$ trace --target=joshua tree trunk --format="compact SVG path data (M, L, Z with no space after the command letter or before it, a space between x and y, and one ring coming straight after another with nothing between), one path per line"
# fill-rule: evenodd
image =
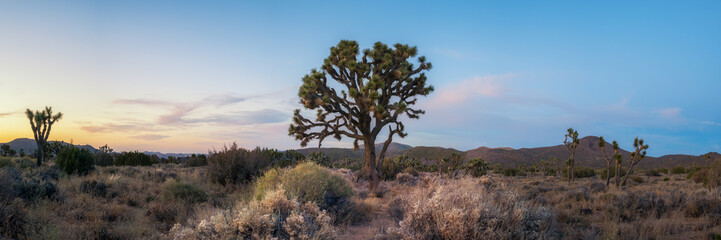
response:
M374 142L375 139L368 137L364 140L365 154L365 172L369 178L369 189L373 190L378 186L379 178L377 173L376 162L376 156Z
M607 173L606 171L607 177L607 181L606 186L608 187L610 184L610 178L611 166L611 162L609 161L607 161Z
M619 187L620 185L620 179L621 167L620 162L617 161L616 168L615 181L616 187Z

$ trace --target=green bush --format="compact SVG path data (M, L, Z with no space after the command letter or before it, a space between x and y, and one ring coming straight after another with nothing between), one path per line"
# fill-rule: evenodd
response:
M308 155L307 160L315 163L322 166L327 167L332 167L332 163L330 157L326 156L323 152L319 151L315 151L317 152L312 152Z
M634 182L637 183L643 183L644 181L644 179L642 177L638 176L634 176L630 179Z
M207 164L207 159L206 155L202 154L195 155L197 154L192 154L186 161L182 162L182 165L186 167L197 167L206 166Z
M664 181L666 181L664 182L671 180L667 177L666 177L662 180Z
M483 160L483 159L479 158L475 158L470 160L469 160L466 166L466 174L470 174L474 177L479 177L487 174L488 168L488 163Z
M62 150L58 155L56 162L59 168L65 172L69 175L72 174L85 175L91 171L94 167L94 159L92 155L89 151L85 149L81 149L71 145Z
M102 152L104 151L99 151L94 154L94 161L96 166L111 166L115 164L114 157L112 153Z
M601 171L601 177L602 179L606 179L607 174L607 170L605 169ZM612 167L610 177L613 178L615 177L615 169L613 168ZM621 177L625 176L626 174L626 169L622 168L621 171Z
M686 170L684 167L678 166L677 167L673 167L671 170L671 173L674 174L683 174L687 171Z
M268 193L281 186L289 198L296 197L300 203L309 202L315 202L321 209L326 210L333 216L336 223L350 221L354 207L350 199L353 194L352 189L345 180L313 162L304 162L291 169L286 170L272 169L268 171L254 183L254 196L256 200L262 200Z
M179 200L184 201L190 203L198 203L207 201L208 197L206 191L199 187L192 184L172 181L167 183L164 190L163 195L167 200Z
M143 153L136 151L133 152L123 152L116 156L114 162L116 166L150 166L155 163L150 156Z
M594 169L585 167L576 167L573 172L575 178L587 178L596 176L596 172Z
M11 157L0 157L0 168L7 167L16 167L15 163Z
M661 176L660 172L656 169L648 169L644 171L645 175L648 176Z
M270 168L275 160L276 156L275 151L271 149L266 149L256 148L253 150L247 150L239 147L234 142L231 146L226 146L220 151L211 152L210 157L208 157L208 176L211 182L223 185L242 184L249 183L255 178L259 176L266 170Z
M665 168L661 168L657 169L658 172L664 174L668 174L669 172L669 170Z
M503 175L506 176L518 176L519 174L519 170L515 168L507 168L503 169Z

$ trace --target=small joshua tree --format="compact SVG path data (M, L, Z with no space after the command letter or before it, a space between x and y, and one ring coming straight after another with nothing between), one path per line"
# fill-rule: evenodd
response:
M573 129L574 128L569 128L567 134L565 135L564 144L567 148L570 154L570 157L567 162L568 172L568 179L569 183L573 182L574 180L574 169L575 155L576 149L580 142L578 138L578 132Z
M619 150L618 144L614 139L613 144L612 142L613 146L614 153L613 158L609 158L609 157L605 150L605 140L602 135L599 139L599 143L598 144L600 148L603 153L607 163L607 168L606 175L607 181L606 185L608 186L610 185L611 171L611 163L613 159L617 159L617 156L621 156L618 153L618 148ZM616 170L620 169L617 165ZM618 166L621 163L617 163ZM618 176L618 173L616 173L616 176Z
M53 116L52 107L45 107L45 110L37 111L33 112L29 109L26 110L26 115L30 122L31 128L33 132L35 141L37 145L37 164L39 167L42 163L45 154L44 153L46 143L52 128L52 125L63 117L63 113L58 113Z
M488 163L483 160L483 159L479 158L475 158L470 160L469 160L466 166L466 170L465 175L469 174L469 173L474 177L479 177L487 174L488 168Z
M629 176L633 173L633 169L640 161L646 157L647 150L649 147L649 145L644 145L644 140L637 137L636 137L634 141L634 145L635 151L630 153L629 167L628 171L622 183L623 186L625 186L627 182Z

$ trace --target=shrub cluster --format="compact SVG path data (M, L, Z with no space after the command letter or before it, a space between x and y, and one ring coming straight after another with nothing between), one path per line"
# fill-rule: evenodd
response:
M207 159L206 155L202 154L192 154L188 159L182 162L182 165L186 167L197 167L206 166L207 164Z
M252 150L248 150L238 147L236 142L229 146L224 146L222 150L211 152L209 157L207 166L209 178L211 182L223 185L228 185L249 183L263 172L271 167L275 159L277 151L270 149L266 149L256 148Z
M353 218L354 205L351 199L353 192L351 188L345 180L339 176L331 173L326 169L312 162L306 162L297 165L295 168L286 170L272 169L268 171L260 178L256 182L254 188L254 195L256 200L263 199L267 193L272 191L277 188L282 188L289 198L296 198L300 203L312 202L317 204L323 210L327 210L333 218L333 223L349 223L355 220Z
M70 145L66 147L58 154L56 162L60 169L69 175L74 174L83 175L87 174L94 169L94 159L92 154L87 150Z
M678 166L676 167L674 167L671 169L671 173L674 174L684 174L686 173L686 169L684 167Z
M116 166L150 166L157 162L152 159L149 155L135 151L133 152L122 152L116 156L114 162Z
M238 206L238 211L223 211L206 220L202 220L199 224L191 227L183 227L178 223L168 233L167 239L336 239L336 231L331 222L331 218L322 210L312 202L302 204L294 198L290 198L283 188L268 192L261 200L254 200L246 205Z
M390 228L385 234L381 234L378 238L393 239L549 239L558 238L558 231L556 221L551 211L541 207L537 207L523 199L513 192L497 189L478 188L480 182L476 179L452 180L446 183L433 182L426 188L417 188L403 199L404 203L394 203L404 210L393 215L403 216L398 228Z
M166 184L163 194L167 200L179 200L184 201L188 203L197 203L204 202L208 200L208 196L205 190L193 184L171 181Z

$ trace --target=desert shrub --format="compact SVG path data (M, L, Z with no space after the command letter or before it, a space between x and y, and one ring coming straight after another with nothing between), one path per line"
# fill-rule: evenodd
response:
M237 211L222 211L194 226L186 227L176 224L169 232L166 238L171 239L336 239L336 231L331 222L331 218L322 210L312 202L302 204L293 198L289 198L287 193L282 188L270 191L260 200L253 200L246 205L239 206Z
M409 174L410 175L416 177L420 174L419 173L416 169L412 167L408 167L403 170L403 173Z
M15 198L19 198L28 202L35 202L42 199L56 199L58 193L58 189L55 183L41 179L42 178L36 176L26 177L17 168L2 168L0 171L0 196L0 202L4 201L9 202Z
M207 164L207 159L206 155L202 154L195 155L197 154L192 154L186 161L182 162L182 165L186 167L197 167L206 166Z
M708 169L703 169L692 173L690 179L696 183L703 183L708 179L709 171Z
M398 173L396 177L396 181L402 184L407 184L412 185L415 183L416 177L413 176L413 175L406 173Z
M98 182L95 180L86 180L80 183L80 190L81 192L89 194L100 197L105 197L108 191L108 185L102 182Z
M469 160L466 166L466 173L469 174L474 177L479 177L487 174L488 168L488 163L483 160L483 159L479 158L475 158L470 160Z
M287 150L280 154L274 165L276 167L282 168L291 167L305 160L307 158L303 154L298 152L294 150ZM350 168L344 164L349 164L353 161L354 163L359 161L352 160L346 158L339 162L339 167Z
M132 152L122 152L116 156L114 162L116 166L150 166L155 163L149 155L136 151Z
M686 170L684 167L678 166L677 167L673 167L671 170L671 173L674 174L683 174L687 171Z
M635 183L643 183L644 181L644 179L642 177L638 176L634 176L630 178L632 179L631 180Z
M666 177L662 180L665 182L669 181L671 180L667 177Z
M575 167L573 172L575 178L587 178L596 176L596 172L594 169L585 167ZM563 176L567 176L567 169L563 169L562 172Z
M16 167L15 163L11 157L0 157L0 168L9 167Z
M406 203L405 200L400 197L395 197L397 198L392 199L388 205L387 213L388 211L388 213L391 217L392 218L397 221L401 221L404 217L404 208Z
M399 237L407 239L558 239L555 218L549 210L534 205L520 198L517 193L506 191L489 191L477 187L479 184L476 179L463 179L461 180L452 180L446 183L433 183L427 188L418 188L403 198L408 202L403 205L403 219L397 228L390 228L385 234L386 238Z
M208 176L211 182L223 185L227 185L249 183L255 178L259 176L272 165L274 158L273 153L268 149L255 148L254 150L248 150L238 147L236 143L231 144L233 145L223 147L222 151L215 151L210 153L207 166Z
M92 155L88 150L75 147L71 145L66 147L58 154L56 162L59 168L69 175L74 174L85 175L92 171L94 167L94 159Z
M660 172L658 171L660 170L654 169L648 169L644 171L644 173L645 175L650 177L653 176L661 176Z
M519 170L515 168L504 168L502 172L504 176L518 176L519 174Z
M590 200L591 196L590 188L583 186L582 187L578 187L571 189L566 192L565 199L569 199L575 201Z
M307 160L315 163L322 166L327 167L332 167L332 163L331 159L322 152L320 151L315 151L317 152L312 152L307 156Z
M602 170L600 175L601 179L606 179L607 175L607 169L603 169L605 170ZM615 176L615 168L613 168L611 169L610 178L614 178ZM621 172L621 177L625 176L626 174L626 169L624 168L622 168L620 172Z
M5 239L21 239L24 235L26 231L26 226L27 220L26 213L22 206L22 202L19 200L11 200L8 202L4 202L0 201L0 238Z
M106 152L102 151L98 151L93 155L94 159L94 162L96 166L111 166L115 164L114 159L114 155L111 153Z
M657 172L664 174L668 174L669 172L669 170L665 168L660 168L655 170L659 171Z
M342 168L349 169L354 171L358 171L362 169L364 162L356 159L344 158L334 162L334 167L338 168ZM293 166L295 165L294 163Z
M382 180L394 180L397 174L403 171L403 165L398 162L398 158L403 156L400 156L393 159L387 159L383 161L383 165L381 169L381 173L380 178Z
M592 182L589 187L593 193L601 192L606 190L606 185L602 182Z
M286 170L273 170L267 171L265 175L256 181L254 189L254 195L256 200L264 198L266 194L276 188L281 187L290 198L297 198L301 203L310 202L317 203L320 208L329 212L334 218L334 222L338 223L350 221L351 216L347 215L353 211L353 204L349 199L354 194L348 183L339 176L331 173L326 169L312 162L306 162L297 165L295 168Z
M29 169L34 168L36 167L36 163L33 159L28 156L24 156L24 157L14 159L17 167L21 169Z
M205 190L199 187L192 184L172 181L166 184L163 194L167 200L181 200L190 203L197 203L204 202L208 200L208 196Z

